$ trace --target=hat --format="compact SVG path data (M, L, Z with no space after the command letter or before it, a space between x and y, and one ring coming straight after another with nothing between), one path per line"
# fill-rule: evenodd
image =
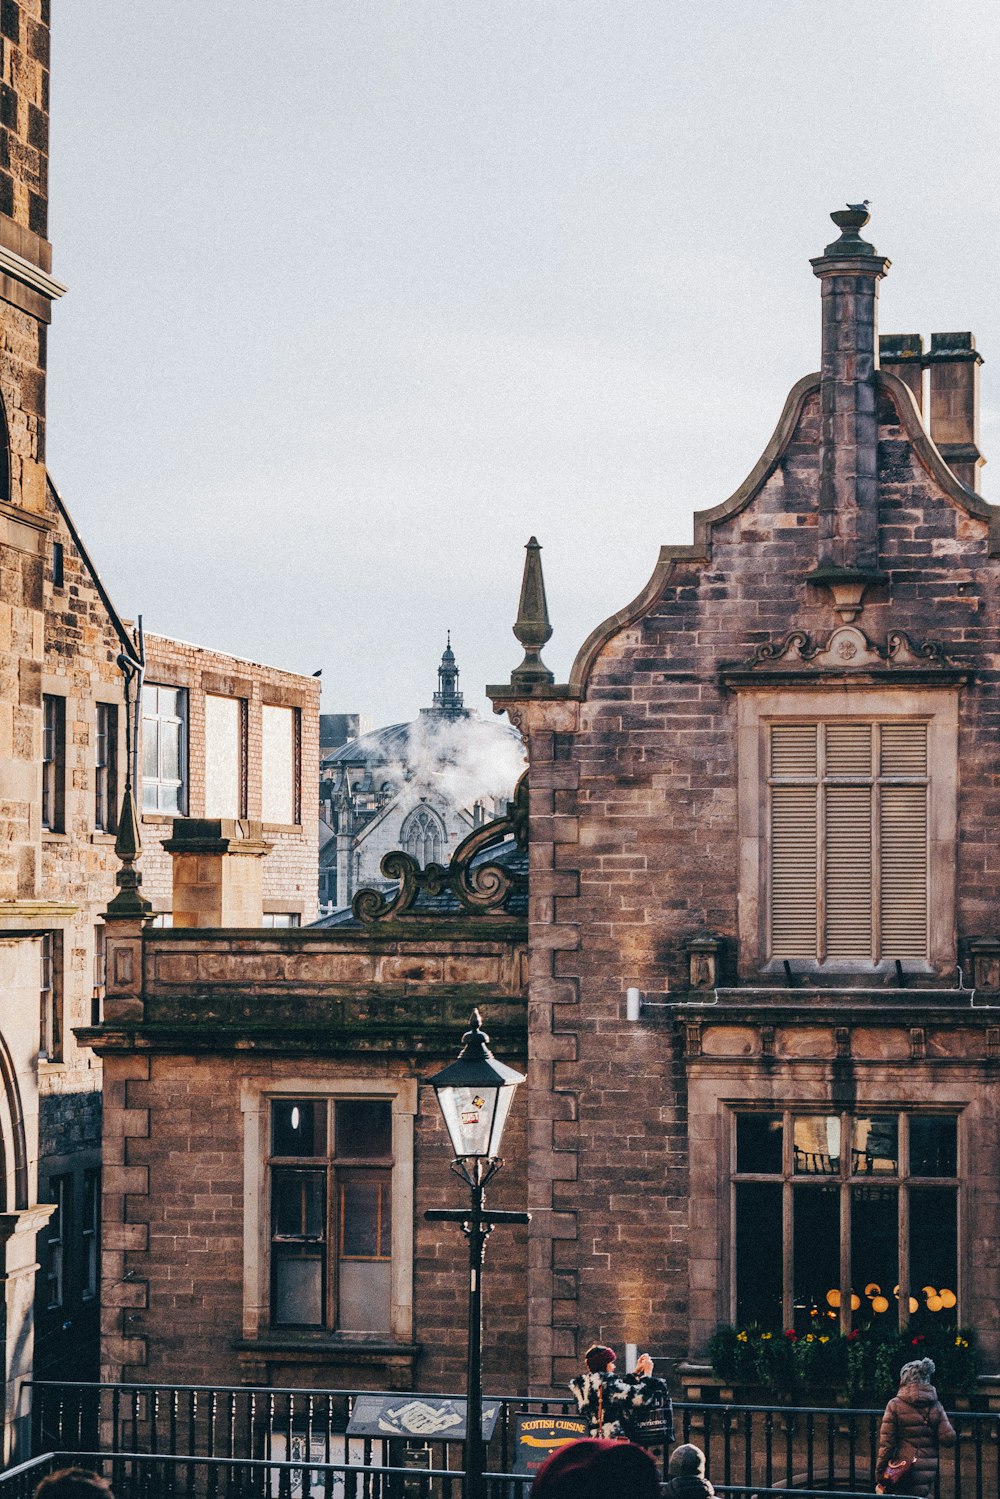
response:
M669 1473L671 1477L686 1475L704 1476L706 1460L703 1450L695 1444L681 1444L674 1449L669 1460Z
M903 1365L900 1371L900 1382L901 1386L913 1383L930 1383L935 1373L935 1365L932 1359L927 1358L911 1361Z
M584 1357L587 1368L591 1372L605 1372L610 1365L616 1362L616 1354L614 1349L605 1345L593 1344L586 1351Z
M631 1443L588 1438L571 1443L553 1452L537 1472L531 1490L531 1499L620 1499L621 1495L628 1494L630 1499L658 1499L660 1491L658 1470L655 1461L647 1451Z

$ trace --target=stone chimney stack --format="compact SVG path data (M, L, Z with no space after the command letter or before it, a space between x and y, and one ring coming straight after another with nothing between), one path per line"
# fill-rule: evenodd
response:
M879 362L881 368L901 379L912 392L919 412L924 416L923 377L924 360L922 335L917 334L879 335Z
M870 217L865 203L830 214L841 233L839 239L826 247L823 256L810 261L822 287L821 440L820 513L819 518L820 572L829 575L844 571L874 575L878 569L877 448L876 372L878 365L877 320L878 283L891 264L859 235Z
M273 847L262 838L262 823L248 820L174 818L172 838L163 842L173 861L173 926L180 928L218 928L261 927L263 914L262 861Z
M980 486L980 471L984 461L979 449L979 372L983 357L976 351L974 337L970 332L932 333L930 351L923 357L930 370L929 431L932 438L958 479L978 494Z

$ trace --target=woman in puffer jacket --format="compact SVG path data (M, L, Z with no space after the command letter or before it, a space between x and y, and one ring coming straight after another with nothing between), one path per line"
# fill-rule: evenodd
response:
M652 1375L653 1362L649 1354L641 1354L636 1363L635 1372L621 1377L616 1374L616 1353L611 1347L594 1344L585 1353L586 1372L570 1381L569 1386L580 1412L588 1422L588 1433L593 1438L620 1439L627 1436L628 1417L631 1412L662 1404L670 1412L671 1404L666 1382Z
M938 1447L955 1445L956 1434L931 1383L936 1368L932 1360L923 1359L905 1363L900 1372L900 1387L897 1395L889 1401L882 1419L876 1465L877 1493L887 1492L884 1480L886 1465L891 1459L913 1458L913 1467L891 1491L928 1499L934 1489L938 1466Z

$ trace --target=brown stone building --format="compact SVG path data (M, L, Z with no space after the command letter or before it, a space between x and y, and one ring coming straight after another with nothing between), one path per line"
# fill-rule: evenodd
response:
M176 817L259 821L272 848L263 866L263 921L268 926L307 925L317 913L318 833L317 807L320 680L255 663L154 634L145 636L146 657L142 712L141 817L145 895L152 901L160 925L173 924L170 855L162 849Z
M506 1061L529 1060L504 1194L516 1206L526 1180L531 1229L495 1238L487 1286L487 1379L496 1387L563 1388L590 1339L639 1344L697 1367L719 1321L805 1327L832 1312L833 1327L974 1327L988 1372L1000 1367L998 1069L1000 1054L1000 939L992 900L1000 774L1000 527L976 490L979 357L967 333L878 340L876 292L889 264L861 237L866 212L835 214L840 236L813 263L822 303L821 369L793 387L767 450L733 497L696 517L693 544L664 549L647 589L585 641L567 684L555 684L538 655L549 634L537 544L530 543L517 628L526 659L491 697L520 728L528 748L530 865L528 923L506 894L492 909L426 888L404 859L397 899L357 903L355 927L315 933L155 932L122 920L109 939L122 953L103 1028L88 1032L108 1071L104 1357L108 1376L220 1380L252 1377L455 1385L464 1354L462 1254L421 1213L449 1197L434 1104L419 1083L453 1048L470 999L481 1003Z

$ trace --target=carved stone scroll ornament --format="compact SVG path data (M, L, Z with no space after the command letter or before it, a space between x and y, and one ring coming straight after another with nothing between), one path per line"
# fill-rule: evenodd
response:
M524 877L499 863L490 861L475 862L484 852L512 840L519 850L526 849L528 829L528 789L526 772L519 781L505 815L477 828L460 843L447 866L431 863L422 869L411 856L400 850L389 851L381 860L380 871L388 879L399 881L396 890L387 894L372 888L357 891L352 904L353 915L360 921L369 923L421 912L414 910L422 894L431 898L448 893L454 896L466 912L480 914L503 909L510 895L527 887Z
M924 666L930 663L946 666L950 664L940 644L932 641L918 646L904 631L891 631L883 648L874 644L855 625L843 625L834 630L823 643L813 642L806 632L796 630L778 641L769 641L758 645L746 663L747 669L766 668L779 662L786 667L801 662L814 669L837 671L856 671L876 668Z

